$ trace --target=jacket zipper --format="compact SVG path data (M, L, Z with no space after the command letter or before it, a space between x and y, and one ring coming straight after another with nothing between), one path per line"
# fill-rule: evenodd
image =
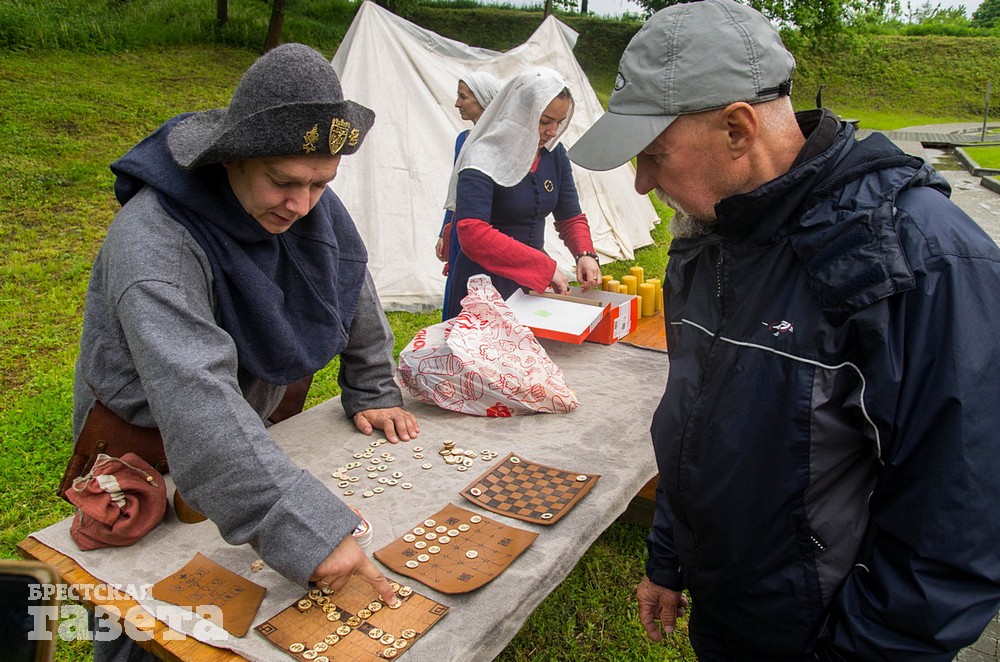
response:
M724 319L725 308L724 303L724 252L720 244L717 248L718 255L715 261L716 295L719 303L720 315L720 320ZM683 476L684 457L688 450L690 422L690 413L685 425L678 466L678 473L677 480L680 487L680 493L687 495L691 493L690 486ZM695 532L697 527L689 524L688 527L691 532L695 549L700 549L701 545L700 536ZM709 358L714 354L718 339L715 335L710 342L711 346L708 353ZM699 383L695 406L701 399L701 389L703 385L703 381ZM685 496L680 497L686 502L690 500ZM696 555L700 558L701 553L699 550ZM690 510L687 505L684 510ZM704 370L711 370L707 366Z
M724 294L724 251L720 245L718 257L716 263L716 276L717 290L716 292L720 307L720 319L725 319Z

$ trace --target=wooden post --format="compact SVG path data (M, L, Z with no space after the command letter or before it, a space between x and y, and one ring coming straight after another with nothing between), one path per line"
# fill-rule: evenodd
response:
M228 21L228 0L217 0L217 25L221 27L227 25Z

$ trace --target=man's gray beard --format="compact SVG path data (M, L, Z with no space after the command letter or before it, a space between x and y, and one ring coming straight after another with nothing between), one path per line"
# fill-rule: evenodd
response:
M669 224L669 229L673 237L689 239L699 237L711 231L711 225L697 220L685 211L661 188L657 187L653 192L659 200L673 209L675 213Z
M679 238L690 239L699 237L709 232L711 228L696 220L691 216L682 210L675 210L675 216L670 220L669 229L674 238Z

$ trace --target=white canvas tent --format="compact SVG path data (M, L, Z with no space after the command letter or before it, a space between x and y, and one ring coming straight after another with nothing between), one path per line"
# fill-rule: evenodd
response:
M554 17L547 17L528 41L504 53L468 46L417 26L368 1L363 3L331 62L342 81L345 96L376 111L376 123L358 153L344 158L333 186L352 215L369 250L369 266L384 307L391 310L416 310L440 307L445 283L434 249L443 216L443 207L453 163L455 135L472 125L462 121L454 104L458 79L464 72L486 70L503 81L531 66L545 65L564 75L577 102L573 119L562 139L567 148L604 112L572 51L578 34ZM589 220L596 249L603 261L632 258L634 249L652 242L649 232L658 218L648 198L634 194L632 165L627 164L610 172L596 173L573 167L581 205ZM545 249L570 274L575 272L572 258L559 240L549 218Z

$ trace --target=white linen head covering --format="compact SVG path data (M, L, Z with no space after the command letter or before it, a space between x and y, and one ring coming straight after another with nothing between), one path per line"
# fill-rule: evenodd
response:
M457 159L451 176L445 208L454 210L458 176L462 170L472 169L482 172L500 186L509 187L521 181L530 170L538 151L540 118L547 107L568 84L560 74L546 67L536 67L519 74L506 83L487 108L467 138ZM571 98L569 111L554 137L544 145L544 149L553 150L570 122L576 104Z
M483 71L479 72L468 72L458 79L466 84L478 102L484 109L488 107L500 89L501 85L499 79L487 72Z

